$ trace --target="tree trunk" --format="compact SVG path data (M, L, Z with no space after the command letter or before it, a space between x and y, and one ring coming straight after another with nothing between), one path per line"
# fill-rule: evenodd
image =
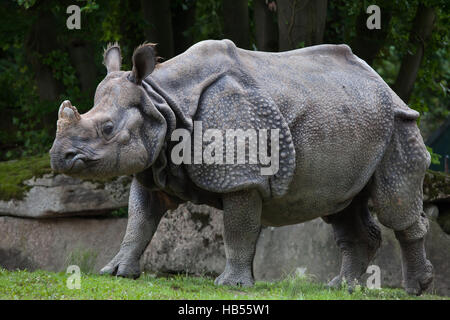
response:
M185 3L185 7L178 5L176 7L172 12L173 14L173 25L174 47L175 55L183 52L187 49L192 45L194 40L192 33L188 34L186 32L195 22L195 2L191 1Z
M431 35L436 16L433 8L427 7L422 4L419 4L409 37L409 43L410 47L414 48L416 52L407 52L403 58L397 78L394 85L394 90L405 103L407 103L411 95L420 65L424 55L425 43Z
M278 51L278 27L276 21L276 11L270 11L267 4L266 5L266 0L254 0L254 17L255 29L256 43L258 50L263 51Z
M144 18L147 22L149 26L145 29L147 41L159 44L156 48L159 56L167 60L174 56L174 49L172 27L172 22L170 6L170 0L140 0Z
M35 74L37 92L41 100L56 101L64 89L63 84L54 78L51 67L42 63L42 59L53 51L60 49L56 41L57 36L55 30L57 30L55 19L50 10L38 10L41 8L37 8L38 17L32 26L26 41L25 47L27 59L30 63Z
M69 50L70 57L72 64L75 68L78 77L82 92L89 96L93 96L94 91L96 86L97 70L94 59L95 55L91 44L85 41L80 39L81 40L75 40L70 43Z
M327 0L278 0L277 3L279 35L279 50L282 51L295 49L301 47L314 45L322 43L325 26L327 9Z
M381 10L381 29L367 29L367 19L369 16L364 9L358 16L356 24L356 37L351 44L352 51L359 57L364 60L371 66L375 57L376 57L383 46L389 33L389 28L388 28L392 15L390 10Z
M250 38L249 23L248 4L248 0L222 0L223 11L224 31L225 37L233 41L238 47L246 49L250 49Z

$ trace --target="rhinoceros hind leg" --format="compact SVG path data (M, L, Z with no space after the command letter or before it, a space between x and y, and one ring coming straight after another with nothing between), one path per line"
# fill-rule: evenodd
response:
M215 284L220 285L229 285L252 286L254 283L253 271L252 269L257 240L260 231L261 203L261 199L259 193L254 190L224 194L223 199L224 240L225 244L226 262L226 266L224 272L215 280Z
M433 269L431 263L427 260L424 245L424 238L428 229L428 221L423 211L423 181L426 170L430 163L430 158L416 124L414 120L408 121L396 119L394 131L389 146L375 172L372 187L371 196L378 219L383 225L394 230L401 247L402 255L403 284L407 292L411 294L420 295L431 284L433 277Z
M342 260L340 274L338 275L328 283L329 287L336 288L340 287L345 278L351 292L356 283L360 281L361 276L365 273L368 266L374 257L381 243L381 234L379 228L371 216L367 206L367 196L362 193L354 198L351 204L341 212L330 216L325 217L325 221L332 224L335 240L341 252Z
M394 232L400 244L402 253L402 262L403 284L408 294L419 295L429 287L433 279L433 267L429 260L427 260L425 250L424 241L423 237L414 240L415 235L425 232L428 226L427 218L423 215L413 226L405 230Z

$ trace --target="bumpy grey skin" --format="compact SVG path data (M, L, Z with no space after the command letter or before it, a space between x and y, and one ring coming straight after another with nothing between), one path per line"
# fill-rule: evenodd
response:
M363 190L359 195L355 197L350 205L341 212L322 218L328 223L332 224L336 242L341 251L342 257L342 262L340 274L330 281L328 285L333 288L339 288L345 278L350 290L357 284L361 277L366 271L369 264L372 260L381 244L381 233L379 228L374 221L368 209L367 204L369 196L368 190Z
M252 266L255 252L257 239L259 235L261 223L261 206L262 202L259 194L255 189L246 191L229 193L223 195L224 225L224 234L225 250L227 259L225 270L215 281L216 284L223 285L231 285L252 286L254 282Z
M121 245L120 251L101 271L101 273L133 278L138 278L140 274L139 260L145 249L153 236L162 217L167 210L173 207L167 204L168 197L162 193L156 191L150 192L146 189L135 179L131 183L129 202L129 207L128 211L129 215L126 233Z
M134 174L129 207L129 220L126 234L119 253L101 272L131 277L139 276L139 258L151 239L164 212L186 201L207 204L224 210L224 235L227 260L225 270L216 280L217 284L249 286L253 284L252 266L256 242L261 225L278 226L299 223L320 217L332 224L336 240L342 254L341 272L329 285L338 286L344 278L352 285L358 281L380 246L380 233L367 208L367 201L371 197L379 222L394 230L402 249L404 284L408 293L419 294L432 282L432 267L425 254L424 239L428 224L422 209L422 183L430 158L416 124L418 113L406 106L373 69L353 54L347 45L323 45L279 53L256 52L239 49L229 40L200 42L175 58L156 65L153 45L143 45L135 50L132 71L120 71L121 59L119 46L113 45L105 50L104 61L108 73L97 89L92 110L82 115L67 100L60 106L57 135L50 153L53 170L78 177L103 178L126 174ZM192 133L194 121L203 121L203 131L210 129L280 129L279 171L271 176L260 175L261 164L174 164L170 156L174 143L169 140L174 129L182 128Z

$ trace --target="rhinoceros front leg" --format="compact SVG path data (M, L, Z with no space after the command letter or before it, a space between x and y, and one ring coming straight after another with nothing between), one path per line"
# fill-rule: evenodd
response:
M105 267L100 270L100 274L110 274L124 277L137 278L140 276L140 266L139 261L142 254L151 240L156 230L161 218L164 214L167 208L157 192L150 192L146 189L134 178L131 185L129 200L128 216L128 222L126 232L119 251L116 255Z
M220 285L232 285L251 286L254 284L253 271L253 262L256 246L257 239L260 231L260 220L262 203L258 192L254 190L243 191L226 194L223 197L223 204L224 236L226 259L226 264L224 272L215 280L215 284Z

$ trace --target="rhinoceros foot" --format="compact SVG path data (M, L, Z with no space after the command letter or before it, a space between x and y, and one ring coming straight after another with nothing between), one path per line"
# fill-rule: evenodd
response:
M404 285L405 289L408 294L415 295L419 296L430 286L433 280L433 267L430 261L427 259L425 264L421 269L414 272L408 272L405 276Z
M247 276L237 275L227 274L226 275L224 271L219 277L217 277L214 283L217 285L226 285L235 286L250 287L254 285L254 282L252 278Z
M135 258L130 257L120 251L107 265L100 270L100 274L107 274L122 277L135 279L139 278L140 274L140 269L139 260Z
M247 268L238 268L234 267L227 263L226 267L223 273L215 279L215 285L228 285L235 286L250 287L254 285L254 281L253 277L251 273L251 269Z

